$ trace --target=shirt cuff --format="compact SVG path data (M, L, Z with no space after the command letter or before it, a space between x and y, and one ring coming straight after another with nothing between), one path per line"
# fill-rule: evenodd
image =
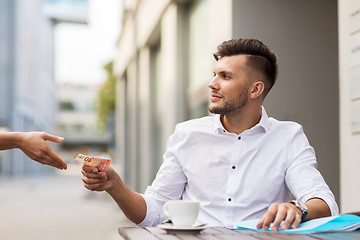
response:
M321 195L319 194L315 194L317 195L309 195L305 196L300 200L304 202L305 202L312 198L317 198L321 199L327 204L330 209L331 213L331 216L335 216L339 215L339 210L338 206L333 197Z
M146 203L147 210L146 215L142 222L136 225L138 226L145 227L152 226L156 226L161 223L164 219L161 217L160 210L162 213L162 209L159 209L159 207L155 200L154 200L150 197L143 194L140 194L144 199Z

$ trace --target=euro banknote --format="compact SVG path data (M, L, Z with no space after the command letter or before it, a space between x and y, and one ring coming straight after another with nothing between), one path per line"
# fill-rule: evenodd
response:
M83 164L88 166L92 166L97 168L102 172L107 172L110 165L111 161L110 159L98 158L92 157L79 153L77 153L75 157L73 159Z

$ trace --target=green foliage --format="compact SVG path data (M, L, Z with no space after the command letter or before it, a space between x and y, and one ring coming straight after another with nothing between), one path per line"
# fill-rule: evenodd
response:
M116 96L116 79L114 75L113 74L113 62L110 62L104 66L104 68L107 72L107 78L100 89L98 93L98 96L96 106L97 117L98 127L103 130L107 128L108 124L108 119L110 115L114 114L115 110Z

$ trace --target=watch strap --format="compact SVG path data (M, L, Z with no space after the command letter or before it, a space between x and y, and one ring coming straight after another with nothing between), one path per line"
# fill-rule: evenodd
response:
M290 203L296 206L301 212L302 213L301 220L303 222L308 212L308 209L306 205L304 205L306 204L298 200L293 200L288 203Z

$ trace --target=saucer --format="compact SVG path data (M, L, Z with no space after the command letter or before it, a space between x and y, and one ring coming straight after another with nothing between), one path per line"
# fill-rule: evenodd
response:
M171 224L161 224L157 226L160 227L158 228L165 230L169 234L198 234L203 230L208 228L208 226L207 225L195 226L175 226Z

